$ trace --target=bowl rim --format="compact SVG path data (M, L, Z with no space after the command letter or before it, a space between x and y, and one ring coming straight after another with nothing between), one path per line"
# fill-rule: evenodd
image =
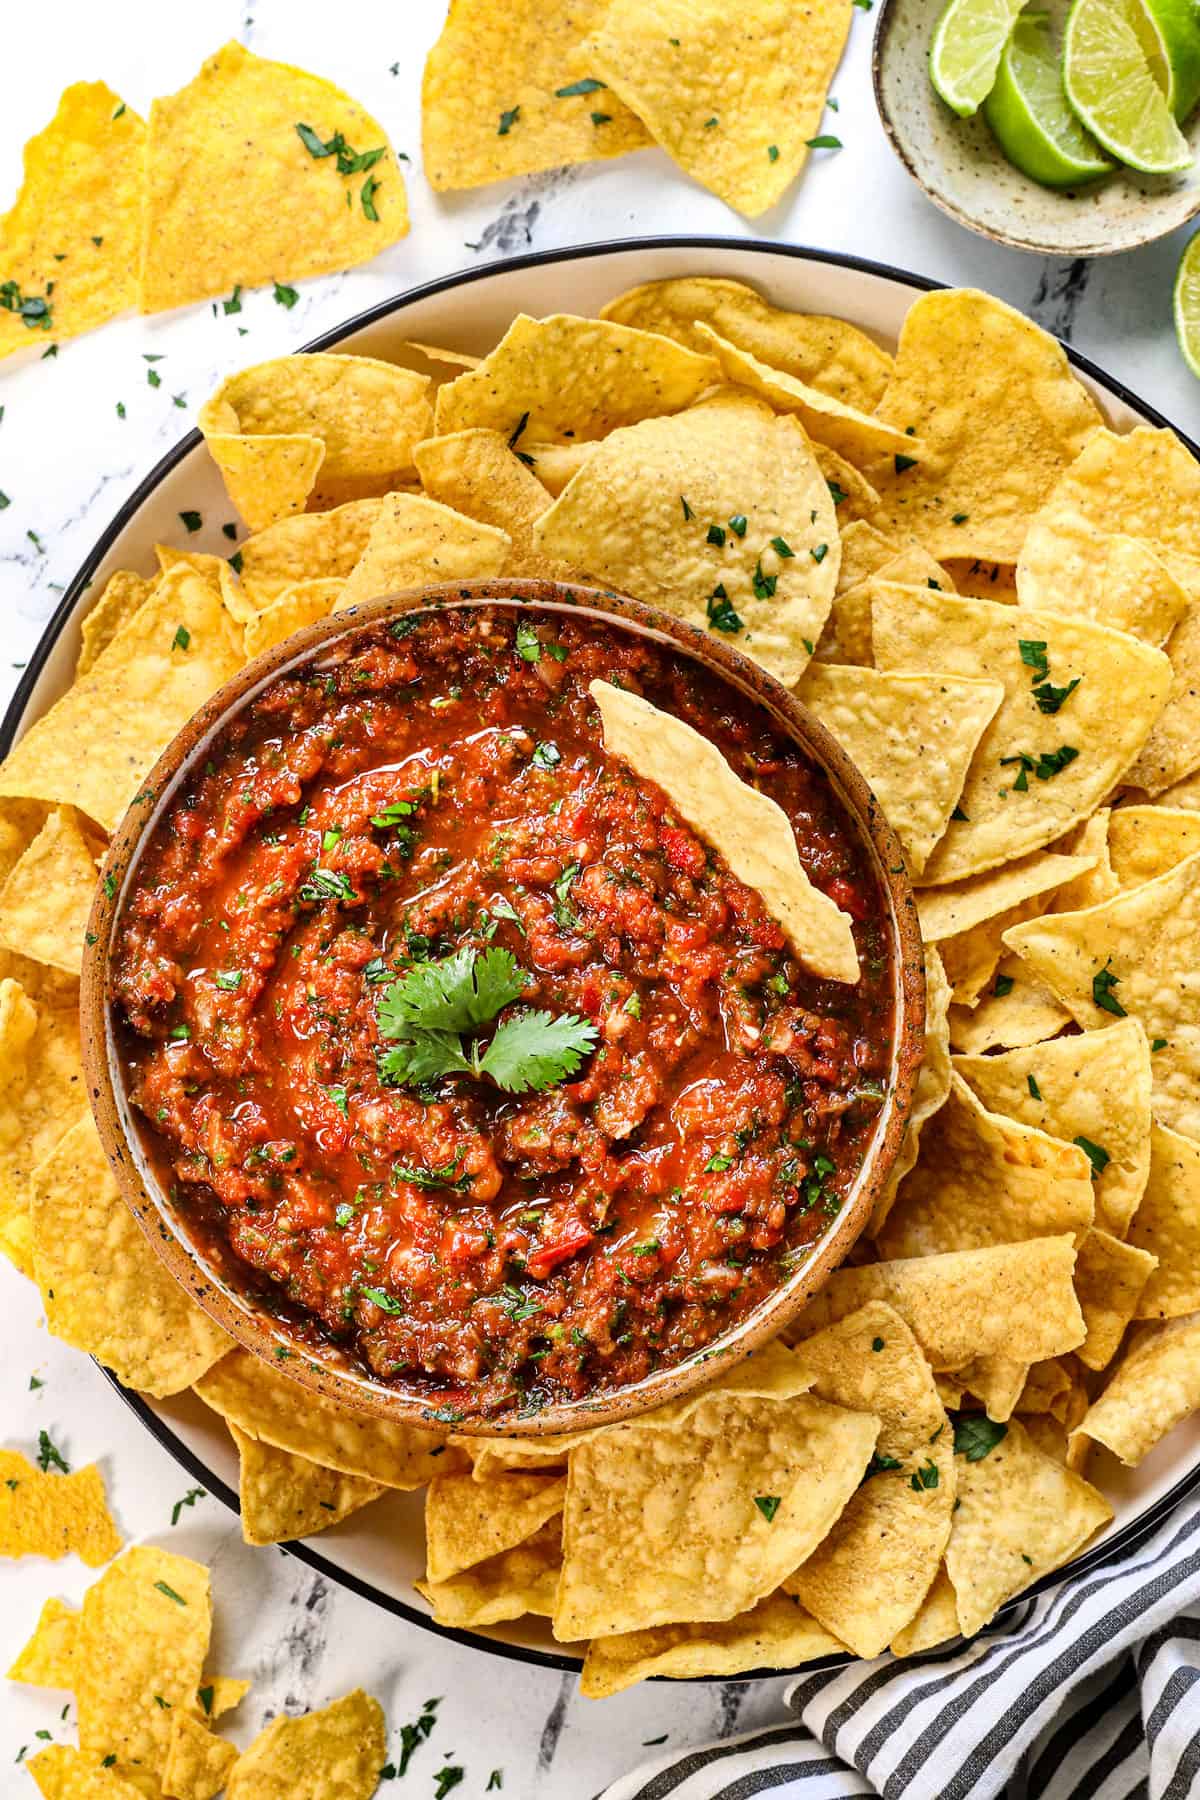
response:
M898 839L859 770L827 728L795 695L733 645L640 600L561 580L495 579L429 585L371 599L316 621L252 659L198 709L164 749L112 836L93 898L83 958L80 1005L83 1066L92 1111L122 1198L171 1276L238 1344L271 1367L281 1347L292 1349L285 1374L303 1388L358 1412L420 1428L449 1423L464 1437L536 1436L619 1423L688 1394L727 1371L786 1328L848 1254L872 1217L903 1143L924 1049L925 989L923 950L915 898ZM272 682L399 618L466 610L520 614L525 607L542 616L582 613L607 629L664 645L740 692L810 759L829 781L870 859L889 916L892 935L893 1034L886 1097L846 1200L799 1267L710 1345L629 1385L526 1412L454 1416L444 1398L382 1384L334 1347L301 1345L254 1296L239 1288L236 1268L224 1274L199 1250L166 1194L139 1132L113 1030L110 978L127 898L145 850L179 790L219 736Z

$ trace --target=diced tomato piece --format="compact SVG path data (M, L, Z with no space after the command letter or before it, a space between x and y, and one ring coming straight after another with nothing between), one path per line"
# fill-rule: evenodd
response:
M667 864L696 880L703 874L706 861L705 851L700 843L691 833L677 827L664 825L660 832L660 841Z
M576 1216L563 1222L556 1235L539 1243L527 1258L526 1271L533 1280L544 1280L558 1265L589 1245L593 1241L594 1233Z

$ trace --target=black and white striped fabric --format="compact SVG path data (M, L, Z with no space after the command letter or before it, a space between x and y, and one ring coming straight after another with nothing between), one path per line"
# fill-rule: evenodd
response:
M661 1758L612 1785L599 1800L840 1800L842 1796L877 1795L894 1800L1200 1800L1200 1506L1178 1510L1132 1553L1014 1609L981 1637L902 1661L891 1657L800 1677L785 1697L793 1717L772 1728Z

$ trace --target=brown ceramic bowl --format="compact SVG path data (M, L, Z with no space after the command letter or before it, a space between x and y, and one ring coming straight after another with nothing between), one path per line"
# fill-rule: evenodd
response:
M112 840L90 918L82 985L83 1061L98 1128L122 1195L168 1270L237 1342L278 1370L276 1352L297 1342L240 1279L233 1257L222 1263L190 1242L144 1148L127 1093L110 1010L109 967L126 894L142 850L176 791L230 717L285 669L308 661L335 640L383 617L441 605L572 611L582 605L617 629L669 645L758 702L776 729L799 745L826 774L868 847L891 917L895 1006L894 1046L888 1093L862 1166L845 1204L801 1265L761 1304L703 1352L618 1390L524 1414L462 1420L455 1428L480 1435L539 1434L623 1420L682 1395L736 1363L788 1324L846 1256L869 1220L901 1145L923 1049L925 994L922 947L915 904L897 840L858 770L820 722L772 677L729 645L637 601L545 581L518 580L433 586L364 604L309 626L254 660L204 706L166 749L146 781L155 803L131 808ZM384 1384L337 1347L306 1344L288 1360L287 1374L299 1384L358 1411L413 1424L429 1424L437 1397Z

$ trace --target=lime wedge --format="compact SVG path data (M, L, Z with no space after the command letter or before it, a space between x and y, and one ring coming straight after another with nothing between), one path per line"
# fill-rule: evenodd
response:
M1148 59L1176 120L1181 121L1191 113L1200 95L1200 20L1193 0L1142 0L1147 29L1141 37L1144 46L1150 49Z
M1160 36L1140 0L1073 0L1066 24L1063 74L1067 99L1081 121L1107 151L1131 167L1147 173L1173 173L1190 166L1191 151L1176 122L1166 96L1170 85L1169 61Z
M1008 160L1032 179L1051 188L1072 187L1096 179L1114 168L1069 108L1063 88L1061 66L1045 19L1020 18L1002 56L995 84L983 105L983 115Z
M1193 374L1200 378L1200 232L1189 241L1179 264L1173 294L1173 306L1176 335L1185 361Z
M956 113L965 118L974 114L992 87L1003 51L1025 0L948 0L935 28L929 63L931 82L942 100Z

